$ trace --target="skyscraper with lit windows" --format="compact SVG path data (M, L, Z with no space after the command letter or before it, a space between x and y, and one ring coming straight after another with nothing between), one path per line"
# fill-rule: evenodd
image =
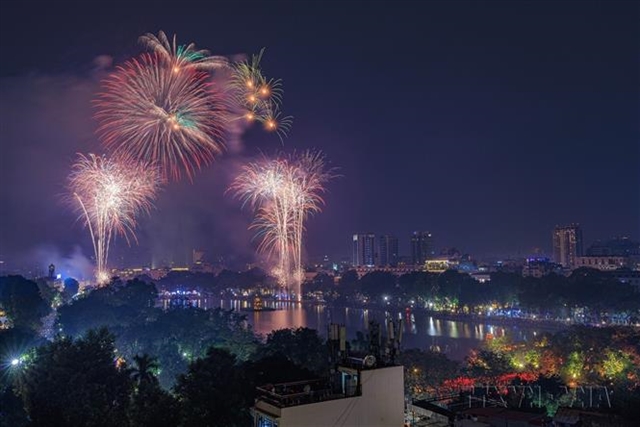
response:
M423 265L427 259L430 259L434 255L434 251L432 239L432 234L429 232L414 231L411 236L411 249L412 263L415 265Z
M573 268L576 264L576 257L581 257L583 253L582 232L579 224L572 224L568 226L556 226L553 232L553 254L554 262L561 265L566 268Z
M371 233L366 234L354 234L352 244L352 264L354 267L365 266L371 267L375 266L376 253L375 234Z

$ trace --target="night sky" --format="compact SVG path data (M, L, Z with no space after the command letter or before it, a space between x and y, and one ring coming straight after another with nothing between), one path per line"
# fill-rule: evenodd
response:
M408 254L409 235L412 230L429 230L435 235L437 248L454 247L477 256L530 254L535 247L550 253L552 228L557 224L581 222L587 247L593 240L623 235L636 239L640 236L639 52L638 2L306 2L146 2L136 5L123 1L66 3L17 1L0 2L0 143L0 258L15 264L34 257L43 264L56 257L79 259L91 255L89 236L62 200L66 177L76 152L102 152L96 137L91 101L108 69L143 51L136 41L142 33L161 30L220 55L252 54L266 46L263 69L268 76L283 78L285 93L283 111L295 117L292 131L282 146L278 137L253 127L231 143L227 154L193 180L172 184L162 192L150 217L140 219L139 244L130 248L118 239L112 260L184 262L193 246L233 257L251 257L254 244L246 228L251 216L223 192L241 163L263 151L321 148L343 176L330 184L324 211L308 222L308 254L348 255L350 235L356 232L394 233L400 237L400 254Z

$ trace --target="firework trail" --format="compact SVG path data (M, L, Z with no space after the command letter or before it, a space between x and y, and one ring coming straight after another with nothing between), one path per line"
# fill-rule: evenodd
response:
M305 228L305 221L309 215L319 212L324 202L322 195L325 191L325 185L331 178L335 177L333 169L326 169L324 156L321 152L308 151L288 156L281 155L274 159L263 158L259 161L247 163L228 189L246 205L250 206L256 213L250 228L256 231L256 235L260 240L258 250L277 260L276 267L273 272L283 286L295 285L297 298L301 298L300 287L303 277L302 259L303 239Z
M298 286L298 292L300 296L299 287L302 282L304 274L302 266L302 244L305 228L304 224L308 216L319 212L324 202L322 195L326 190L325 184L335 176L335 169L326 169L325 156L321 152L308 150L298 155L294 154L290 157L290 161L294 166L292 172L292 184L293 211L294 255L294 279Z
M107 265L110 244L115 235L121 235L129 242L131 238L135 239L136 216L141 213L148 213L151 207L159 186L159 176L156 170L148 164L140 164L132 162L118 162L92 154L85 156L80 153L69 177L68 187L71 194L71 200L83 222L90 232L96 260L96 278L100 286L109 280Z
M292 123L292 117L283 115L280 110L283 95L282 82L278 79L267 79L263 74L260 68L260 63L264 49L258 55L254 55L251 59L231 64L231 73L227 83L228 98L230 103L230 110L240 110L239 118L251 123L256 121L262 124L267 131L276 132L281 139L287 135Z
M212 56L208 50L200 49L196 49L194 42L187 45L178 45L175 33L171 42L163 31L159 31L157 36L151 33L147 33L139 37L139 42L153 52L156 52L171 68L172 72L177 73L186 68L193 68L206 71L227 67L228 63L227 58L220 56Z
M139 58L129 60L103 81L103 92L99 94L95 104L97 108L96 117L99 121L98 134L107 148L111 150L114 157L120 159L151 162L159 166L162 178L178 180L184 172L191 180L196 170L211 163L224 148L223 137L226 118L223 98L209 81L209 73L198 70L196 66L180 68L177 72L166 63L166 54L157 53L143 54Z

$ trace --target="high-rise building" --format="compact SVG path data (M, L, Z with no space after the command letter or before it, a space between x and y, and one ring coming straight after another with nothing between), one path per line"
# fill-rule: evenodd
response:
M432 240L432 234L429 232L414 231L411 237L411 245L412 263L415 265L423 265L427 259L430 259L434 254L434 250Z
M554 262L561 265L566 268L573 268L576 264L576 258L581 257L583 253L582 236L582 232L579 224L572 224L568 226L556 226L553 233L553 254Z
M379 242L379 257L378 264L381 266L387 266L396 267L398 264L398 239L396 236L388 235L381 235Z
M354 267L363 266L375 266L375 260L376 256L375 234L371 233L366 234L353 234L352 250L353 258L352 264Z

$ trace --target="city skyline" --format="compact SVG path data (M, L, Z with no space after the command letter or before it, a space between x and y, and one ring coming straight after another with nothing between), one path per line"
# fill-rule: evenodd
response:
M399 255L406 255L411 231L430 230L437 238L437 247L453 247L480 256L526 253L537 247L549 255L553 251L548 232L557 224L581 223L586 243L622 235L638 240L640 223L637 130L637 31L627 4L562 4L552 7L541 4L468 4L463 9L446 3L407 4L390 12L382 2L364 8L348 3L340 13L311 4L279 3L270 8L253 4L257 16L241 13L242 6L224 2L206 7L200 17L131 5L124 17L117 5L96 5L105 19L97 23L82 21L83 6L65 3L33 16L29 7L10 2L2 16L2 47L6 53L0 77L0 123L3 129L0 180L1 211L0 258L26 258L47 250L68 257L91 254L91 243L59 196L75 152L89 152L97 146L91 103L105 74L143 49L134 41L141 33L164 30L222 55L250 54L266 46L265 63L287 86L287 110L297 119L285 149L321 148L343 176L329 187L324 212L308 222L306 254L348 256L348 237L359 230L376 230L399 237ZM194 247L250 259L256 247L247 228L251 220L223 192L241 162L282 148L279 138L251 129L239 129L224 156L189 182L173 183L162 192L149 218L140 224L139 245L128 246L123 239L116 240L114 259L188 259ZM483 16L498 14L504 18L489 30L481 24ZM204 24L207 13L226 18L215 28ZM62 28L55 21L64 15L79 17ZM278 28L299 32L295 45ZM353 31L358 34L345 45L339 42ZM37 56L23 46L41 46ZM117 21L119 34L108 30ZM617 174L602 174L601 170L616 170Z

